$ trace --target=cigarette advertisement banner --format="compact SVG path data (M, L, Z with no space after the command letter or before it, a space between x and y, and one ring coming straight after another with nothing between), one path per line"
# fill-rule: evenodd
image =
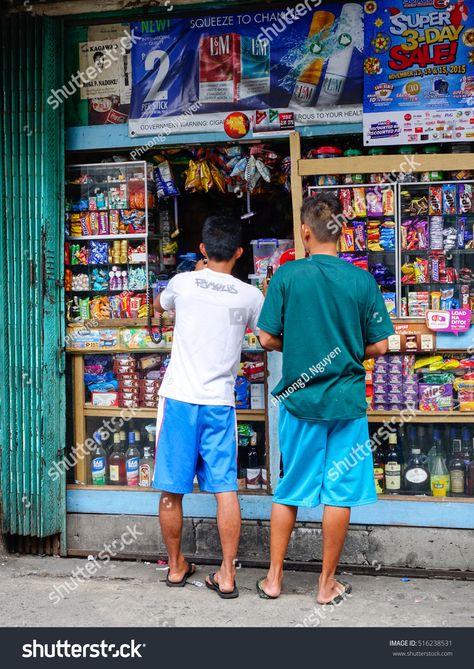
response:
M129 128L131 136L167 133L226 131L233 139L265 132L286 133L297 125L362 121L363 17L362 3L338 3L306 0L291 8L224 14L207 14L200 17L151 20L134 23L131 27L139 38L132 48L132 90Z
M474 137L474 0L389 0L389 2L365 2L364 119L364 139L366 145L376 145L463 141L472 141Z

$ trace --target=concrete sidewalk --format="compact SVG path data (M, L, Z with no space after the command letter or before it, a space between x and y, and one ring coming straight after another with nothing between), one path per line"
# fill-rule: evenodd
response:
M88 560L9 556L0 560L0 626L135 627L182 627L290 627L298 625L326 627L412 626L417 627L474 627L474 581L458 581L414 579L404 582L398 577L364 576L345 576L353 585L353 595L337 607L321 607L315 604L314 593L317 574L287 571L284 596L276 601L262 601L255 595L255 580L265 572L254 569L243 569L238 572L238 583L241 595L238 600L224 601L202 586L206 575L216 568L199 566L193 582L183 589L169 589L161 582L167 573L155 563L121 562L97 563L95 575L86 578L79 576L72 582L71 575L77 568L84 569Z

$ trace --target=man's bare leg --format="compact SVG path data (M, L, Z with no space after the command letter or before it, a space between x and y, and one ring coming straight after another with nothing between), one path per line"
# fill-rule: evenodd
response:
M236 572L235 562L237 557L240 539L241 523L241 513L237 493L234 492L216 493L217 509L217 524L222 548L223 560L220 568L214 578L219 587L222 592L232 592L234 588Z
M184 577L189 568L189 564L186 561L181 551L181 545L183 522L182 503L183 495L171 493L162 492L160 499L159 516L161 530L168 554L169 571L168 578L171 582L180 582Z
M351 509L346 507L326 506L323 517L323 559L322 572L319 579L319 590L317 598L318 603L324 604L329 602L335 597L344 591L344 586L337 582L335 578L335 574L344 545L348 530L350 519Z
M289 542L296 520L298 508L297 507L274 503L272 504L271 524L271 564L266 579L262 582L261 586L265 593L273 597L278 597L281 593L283 578L283 566L286 555Z

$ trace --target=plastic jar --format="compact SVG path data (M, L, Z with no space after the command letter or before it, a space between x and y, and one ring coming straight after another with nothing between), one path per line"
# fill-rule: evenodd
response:
M444 173L440 171L429 171L427 172L422 172L420 175L420 181L423 182L444 181ZM425 145L422 150L425 155L435 155L441 153L440 147L433 145Z
M353 173L351 174L344 174L342 178L342 183L347 184L365 184L365 175L360 173ZM362 156L362 151L355 149L349 149L344 152L344 157L349 157L347 158Z
M342 156L342 150L334 146L323 146L311 151L311 157L313 158L320 159L337 158ZM340 175L321 175L316 177L315 178L315 185L318 186L340 185L341 179Z

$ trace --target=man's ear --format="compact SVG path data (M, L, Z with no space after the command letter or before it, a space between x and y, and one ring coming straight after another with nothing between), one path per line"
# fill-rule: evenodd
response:
M242 255L243 255L244 251L243 247L239 247L234 255L235 262L236 261L238 261Z
M206 249L204 243L201 243L199 248L202 255L207 258L207 254Z
M301 229L301 237L303 242L308 242L311 237L311 232L310 228L306 224L302 224Z

